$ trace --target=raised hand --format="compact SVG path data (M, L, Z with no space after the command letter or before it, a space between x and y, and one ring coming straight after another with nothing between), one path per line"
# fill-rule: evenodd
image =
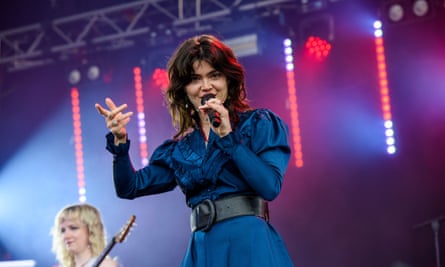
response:
M119 106L116 106L112 99L107 97L105 100L105 104L107 105L108 109L105 108L96 102L95 107L98 111L100 115L104 116L107 128L112 132L115 137L115 144L124 143L126 142L126 137L127 133L126 130L126 126L129 122L133 113L132 111L124 113L122 112L128 107L126 103Z

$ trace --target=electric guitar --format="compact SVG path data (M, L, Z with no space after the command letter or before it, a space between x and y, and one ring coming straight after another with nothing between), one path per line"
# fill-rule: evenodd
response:
M109 253L112 249L116 243L122 243L125 239L128 234L134 223L136 218L135 215L131 215L131 216L127 222L119 232L113 237L111 241L104 249L100 255L96 260L92 267L99 267L99 266Z

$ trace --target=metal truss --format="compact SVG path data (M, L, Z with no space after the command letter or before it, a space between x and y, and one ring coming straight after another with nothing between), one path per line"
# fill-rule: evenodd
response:
M195 32L214 29L216 23L228 22L236 20L238 16L269 16L278 14L281 9L295 8L298 1L294 0L186 0L142 0L114 6L70 16L58 18L46 23L40 23L0 32L0 66L7 66L9 71L20 70L49 64L59 60L69 59L71 55L78 53L80 49L86 49L91 53L98 51L128 48L134 46L138 38L142 37L154 43L163 38L178 37Z

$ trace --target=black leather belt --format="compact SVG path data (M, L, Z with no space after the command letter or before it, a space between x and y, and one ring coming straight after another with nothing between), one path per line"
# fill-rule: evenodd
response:
M233 196L220 199L214 201L207 199L198 204L192 211L190 219L191 229L193 232L201 230L204 231L208 231L216 223L230 218L248 215L260 217L268 221L269 219L268 203L260 197L256 196Z

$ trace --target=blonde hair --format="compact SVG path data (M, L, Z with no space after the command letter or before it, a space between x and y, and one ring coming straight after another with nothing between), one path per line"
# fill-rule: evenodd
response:
M98 209L91 205L87 204L75 204L73 205L69 205L61 209L57 214L54 221L54 224L51 230L51 234L53 238L52 243L52 252L55 254L58 261L63 267L75 267L74 257L66 248L60 228L62 223L67 220L77 220L86 225L89 233L89 245L92 251L93 257L98 257L106 245L106 233L102 219Z

